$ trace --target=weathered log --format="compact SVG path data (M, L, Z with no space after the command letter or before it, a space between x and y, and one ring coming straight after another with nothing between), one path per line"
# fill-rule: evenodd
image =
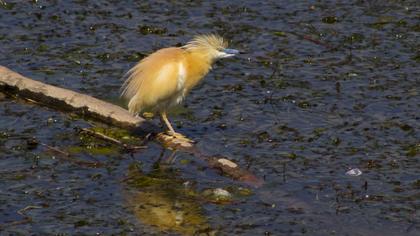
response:
M132 116L128 111L116 105L111 104L87 95L82 94L66 89L61 88L36 81L23 76L0 65L0 89L4 90L7 93L16 93L22 96L22 97L31 99L41 104L67 111L73 112L81 116L92 117L105 123L124 128L133 128L138 126L145 121L143 118Z
M17 94L22 97L50 107L75 113L85 117L93 118L108 124L123 128L130 129L137 128L146 123L144 119L132 116L128 111L120 107L87 95L82 94L66 89L61 88L30 79L10 70L6 67L0 66L0 90L4 91L8 94ZM225 175L229 176L234 179L239 180L254 186L259 186L264 182L248 171L242 169L235 163L222 156L207 155L202 153L196 147L193 143L180 139L169 136L164 133L160 133L156 135L156 140L160 142L167 148L188 152L206 162L209 167L215 169L219 170Z

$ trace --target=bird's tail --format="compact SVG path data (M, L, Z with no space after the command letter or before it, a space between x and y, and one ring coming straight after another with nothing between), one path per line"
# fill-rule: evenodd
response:
M140 62L135 66L128 71L124 76L125 81L122 86L121 89L121 94L120 96L125 99L128 100L128 108L130 112L130 113L135 114L139 113L141 110L141 104L139 104L139 96L138 92L139 92L143 82L142 69L142 63Z
M139 63L128 71L124 76L123 79L125 80L120 90L121 93L120 96L127 99L130 99L135 96L135 95L140 88L142 83L141 71L141 67L140 63Z

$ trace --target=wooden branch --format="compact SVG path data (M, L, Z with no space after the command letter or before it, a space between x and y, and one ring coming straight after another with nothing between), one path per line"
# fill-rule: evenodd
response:
M143 118L132 116L128 111L116 105L111 104L87 95L81 94L73 91L42 83L25 77L2 66L0 66L0 88L7 93L15 93L19 94L25 98L33 100L39 103L66 111L70 111L83 116L95 118L96 119L109 124L124 128L133 128L138 126L145 121Z
M128 111L120 107L92 97L69 90L46 84L27 78L0 65L0 89L9 94L18 94L25 99L61 110L73 112L86 117L94 118L103 122L123 128L136 128L145 123L144 119L132 116ZM219 170L223 174L235 179L257 187L264 182L247 170L242 169L235 163L224 157L204 154L192 143L182 139L175 138L164 133L159 133L155 139L162 143L166 148L179 150L190 153L199 158L207 163L208 167ZM120 140L117 140L90 132L90 134L114 143L121 144ZM89 132L85 129L84 132Z

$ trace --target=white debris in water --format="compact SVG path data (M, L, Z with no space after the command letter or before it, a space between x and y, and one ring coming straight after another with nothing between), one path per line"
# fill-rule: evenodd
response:
M345 173L347 174L345 175L354 176L358 176L362 175L362 171L360 169L356 168L352 169L351 169Z
M228 191L221 188L217 188L213 190L214 195L217 197L221 197L230 198L231 196L231 195Z

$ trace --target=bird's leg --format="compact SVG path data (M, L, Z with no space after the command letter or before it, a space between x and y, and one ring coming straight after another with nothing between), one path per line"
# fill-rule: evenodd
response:
M172 136L174 136L176 133L173 128L168 119L167 116L166 112L161 112L161 121L163 121L163 123L167 126L168 130L168 132L167 133Z
M169 121L167 117L167 115L165 111L164 111L160 113L161 117L161 121L166 125L168 129L167 134L175 138L187 141L188 142L194 142L194 141L189 139L180 133L175 132L175 131Z

